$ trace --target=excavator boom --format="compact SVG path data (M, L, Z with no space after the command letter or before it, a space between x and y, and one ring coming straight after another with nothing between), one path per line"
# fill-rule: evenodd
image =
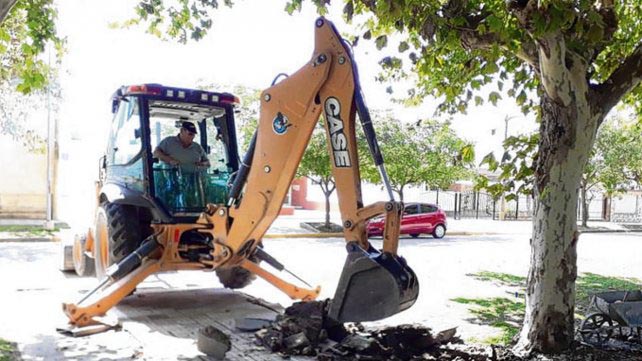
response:
M400 216L403 206L394 200L388 184L390 200L367 207L363 206L355 130L358 111L375 162L387 182L383 160L361 91L355 64L351 52L331 22L319 17L315 24L315 50L311 61L295 73L262 93L259 125L248 160L252 163L246 178L238 177L235 186L247 185L241 200L231 199L230 216L233 220L227 243L236 254L243 249L251 249L263 236L278 214L284 198L320 116L324 116L331 161L348 252L346 263L331 308L331 314L337 321L369 321L383 318L410 307L418 296L418 284L415 274L397 254ZM384 214L387 220L382 252L375 250L368 241L366 233L366 220Z

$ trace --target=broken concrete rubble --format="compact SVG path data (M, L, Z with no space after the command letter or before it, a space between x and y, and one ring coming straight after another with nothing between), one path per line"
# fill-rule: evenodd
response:
M373 360L410 360L436 349L439 345L457 341L454 329L445 331L434 338L429 328L410 325L405 325L368 331L361 324L348 324L348 327L334 322L327 317L327 311L329 307L329 300L322 301L294 303L268 327L264 328L256 333L257 342L272 351L288 355L299 355L316 356L320 360L348 360L352 359Z
M231 342L228 335L214 326L207 326L199 330L198 334L197 345L198 350L215 359L220 360L224 359L225 355L231 348Z
M445 330L433 335L430 328L414 325L403 325L378 329L367 329L359 323L338 324L326 317L329 300L304 303L295 303L268 326L255 333L257 345L261 345L285 358L294 355L314 356L321 361L346 361L357 360L380 361L411 361L428 360L451 361L582 361L590 360L611 361L642 361L642 353L638 351L611 351L594 349L585 345L577 345L561 355L540 355L536 354L523 358L513 354L510 347L493 345L489 346L464 344L456 335L456 328Z

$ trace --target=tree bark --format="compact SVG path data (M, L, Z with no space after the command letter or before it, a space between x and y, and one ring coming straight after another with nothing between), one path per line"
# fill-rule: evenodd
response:
M531 258L526 291L526 309L524 323L515 349L518 353L527 354L532 352L557 353L569 348L574 338L575 281L577 276L577 243L579 236L577 225L578 188L603 114L591 97L591 92L586 78L587 66L579 57L567 51L564 39L560 34L552 33L542 38L539 43L540 78L542 86L542 93L540 105L541 119L539 147L534 173L535 181L533 192L535 203L531 244Z
M404 189L405 185L400 187L398 192L400 197L400 202L404 203Z

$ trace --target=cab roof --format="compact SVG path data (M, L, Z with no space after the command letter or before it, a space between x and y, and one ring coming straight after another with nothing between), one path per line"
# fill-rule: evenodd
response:
M159 99L163 99L182 102L194 103L198 104L217 105L224 103L230 104L234 107L239 106L240 102L239 98L232 94L226 92L220 93L196 89L192 89L164 86L160 84L149 83L145 84L120 86L113 95L113 100L119 100L121 97L131 95L140 95L153 97Z

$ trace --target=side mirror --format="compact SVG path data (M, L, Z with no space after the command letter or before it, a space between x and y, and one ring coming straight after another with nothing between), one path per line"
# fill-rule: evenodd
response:
M159 163L159 158L153 157L152 160L153 163Z
M142 138L141 137L141 130L142 129L138 128L134 130L135 135L134 133L136 139Z

